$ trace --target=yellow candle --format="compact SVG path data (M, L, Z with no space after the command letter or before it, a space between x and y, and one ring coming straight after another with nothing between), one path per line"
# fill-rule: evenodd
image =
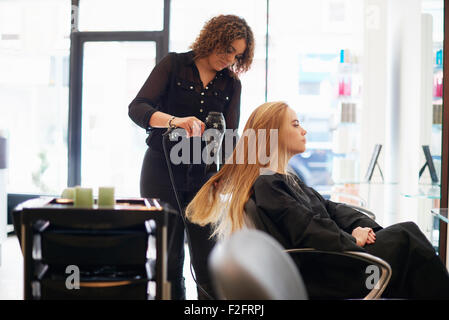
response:
M115 191L114 187L99 187L98 198L98 206L101 207L113 207L115 204L115 197L114 195Z
M88 188L76 187L75 190L75 194L74 205L75 207L84 208L92 208L93 204L93 195L92 188Z
M74 200L75 196L75 188L65 188L62 193L61 198L66 199L70 199Z

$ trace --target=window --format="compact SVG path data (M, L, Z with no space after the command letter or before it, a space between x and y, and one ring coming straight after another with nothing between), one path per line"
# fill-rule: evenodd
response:
M128 106L139 90L156 63L167 53L168 37L168 30L164 30L164 17L168 16L168 7L163 7L170 1L164 0L113 2L98 0L88 1L80 0L78 8L74 7L74 21L78 23L78 30L72 33L71 93L69 126L70 138L69 145L68 186L80 185L93 188L95 193L99 186L112 186L116 188L116 195L120 197L136 197L140 196L139 185L140 168L146 147L145 141L146 133L128 118Z
M51 0L41 1L17 1L0 1L0 129L7 131L9 150L9 177L7 189L9 193L29 193L58 194L67 183L67 130L68 108L68 60L70 44L70 1Z
M133 0L121 1L99 0L80 0L79 7L79 31L155 31L163 29L163 20L164 0Z
M358 179L358 140L350 140L358 138L359 122L361 81L359 61L363 44L363 2L356 0L314 1L301 0L297 1L282 0L270 2L268 81L268 101L285 100L298 114L303 126L307 131L307 152L294 157L290 162L293 168L308 184L317 188L324 185L330 185L334 182L353 181ZM348 110L353 113L347 118Z
M99 186L114 186L118 196L138 197L140 195L139 186L140 170L146 146L145 141L146 135L145 131L135 125L128 117L128 105L135 96L153 68L156 60L156 46L154 42L86 42L84 46L82 117L81 180L83 186L92 187L97 191Z

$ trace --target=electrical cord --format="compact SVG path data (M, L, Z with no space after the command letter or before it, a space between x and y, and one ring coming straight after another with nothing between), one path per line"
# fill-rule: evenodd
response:
M179 195L177 191L174 179L170 160L169 159L166 142L168 135L176 128L169 128L163 135L163 146L164 154L168 169L168 171L172 187L176 200L179 210L184 226L185 231L187 238L188 247L190 252L192 252L191 245L190 237L185 216L179 199ZM191 260L190 263L190 271L193 279L197 286L204 295L210 300L215 300L207 292L198 282L192 268L193 268Z

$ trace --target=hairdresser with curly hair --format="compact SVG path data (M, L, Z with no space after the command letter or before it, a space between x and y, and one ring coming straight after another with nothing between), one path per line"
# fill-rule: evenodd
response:
M170 53L156 65L136 97L129 106L129 116L138 125L148 131L146 142L148 146L143 162L140 181L141 196L158 198L176 208L178 207L171 184L162 146L162 135L169 126L186 129L187 139L200 137L205 129L205 120L209 111L222 112L225 118L227 129L237 129L239 123L240 107L241 85L238 75L248 70L252 63L254 52L254 39L252 31L244 19L233 15L219 15L206 22L198 37L191 46L192 51L181 53ZM171 283L171 299L185 299L185 290L183 273L184 253L184 225L181 217L170 215L168 227L168 279ZM201 286L198 290L199 299L214 296L207 268L207 258L214 244L209 238L211 233L210 226L202 227L188 223L188 228L190 239L192 264L195 270L196 280ZM184 208L192 199L201 186L197 181L204 181L204 171L192 171L192 166L183 163L177 164L171 163L172 169L181 204ZM224 150L224 154L231 154L233 150Z

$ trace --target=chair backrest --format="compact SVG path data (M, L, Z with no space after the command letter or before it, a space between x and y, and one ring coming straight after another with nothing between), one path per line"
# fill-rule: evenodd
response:
M285 248L289 247L288 246L288 241L285 236L278 228L272 220L264 213L259 211L253 198L250 197L246 203L245 202L244 210L248 219L250 220L254 228L258 230L264 231L270 235Z
M304 300L308 298L304 283L298 269L290 256L276 240L266 233L258 230L244 229L235 233L228 239L217 244L214 248L209 258L209 266L218 296L222 299L242 300L240 299L259 300Z

